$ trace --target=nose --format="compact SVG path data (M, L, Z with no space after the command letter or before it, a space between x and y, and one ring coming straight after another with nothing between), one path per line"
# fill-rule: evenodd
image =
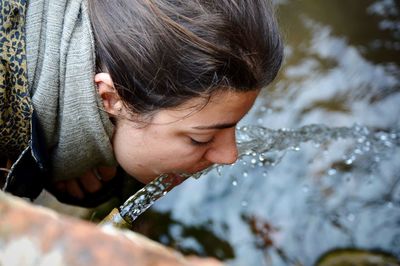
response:
M205 159L215 164L232 164L237 160L238 156L238 152L236 143L235 128L229 128L223 130L217 135L215 137L213 144L205 154Z

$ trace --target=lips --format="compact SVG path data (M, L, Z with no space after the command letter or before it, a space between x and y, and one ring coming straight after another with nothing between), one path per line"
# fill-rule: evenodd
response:
M193 169L191 169L187 171L185 171L185 173L192 174L194 174L203 170L211 166L213 164L209 163L206 163L208 164L205 164L201 166L197 167Z
M204 165L196 168L189 171L180 171L180 173L169 173L167 177L163 182L167 182L171 184L169 186L167 190L168 191L169 191L176 186L182 183L188 178L192 175L207 168L211 166L213 164L208 163Z

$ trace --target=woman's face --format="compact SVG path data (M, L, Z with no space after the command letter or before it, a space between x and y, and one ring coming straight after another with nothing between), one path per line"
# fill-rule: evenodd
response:
M242 92L222 91L213 95L205 107L199 110L199 106L204 103L204 99L193 99L176 108L160 111L153 118L150 124L140 127L135 122L123 118L117 119L115 130L112 142L116 159L122 168L128 173L144 183L148 183L162 173L194 173L204 169L213 164L230 164L236 161L238 155L235 136L235 126L249 110L252 106L257 96L259 91Z

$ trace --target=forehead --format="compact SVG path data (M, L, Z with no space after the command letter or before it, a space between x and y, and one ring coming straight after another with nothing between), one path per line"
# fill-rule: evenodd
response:
M259 93L258 89L253 91L243 92L225 91L221 91L212 95L208 101L204 98L195 98L175 108L161 111L155 116L153 121L157 124L164 123L185 124L189 124L193 126L202 126L198 124L233 123L237 123L250 109Z

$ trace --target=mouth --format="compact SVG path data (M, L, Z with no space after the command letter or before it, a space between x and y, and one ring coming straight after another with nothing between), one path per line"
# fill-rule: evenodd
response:
M186 171L181 172L187 175L192 175L202 171L210 167L211 166L213 165L209 163L205 164L207 165L203 165L199 167L193 168L195 169L190 169Z

